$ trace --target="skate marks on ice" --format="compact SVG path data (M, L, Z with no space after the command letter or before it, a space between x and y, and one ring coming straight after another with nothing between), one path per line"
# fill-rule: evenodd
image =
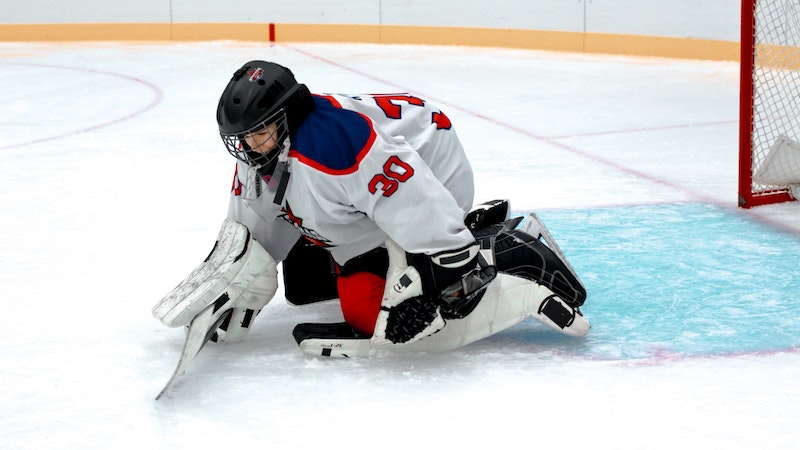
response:
M796 275L800 262L800 237L760 223L742 214L709 204L688 203L579 210L546 211L540 213L586 285L589 296L583 310L593 327L586 339L575 341L552 334L528 321L493 338L509 343L522 340L535 346L526 350L552 352L563 356L607 360L668 360L699 357L790 352L800 350L800 335L793 324L800 322L800 278Z

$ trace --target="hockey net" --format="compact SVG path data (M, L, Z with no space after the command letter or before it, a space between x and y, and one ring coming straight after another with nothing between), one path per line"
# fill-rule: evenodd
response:
M741 31L740 126L739 185L739 206L746 208L791 200L800 193L800 92L800 0L742 0Z

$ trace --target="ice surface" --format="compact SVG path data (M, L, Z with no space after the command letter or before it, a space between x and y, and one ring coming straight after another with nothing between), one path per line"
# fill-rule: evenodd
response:
M212 448L504 448L517 447L637 449L712 448L796 448L800 366L797 304L800 297L800 205L793 203L740 210L736 208L738 64L474 48L314 44L269 46L228 42L186 44L0 44L0 200L5 218L0 226L4 324L0 331L0 447L5 449ZM248 341L233 345L208 345L163 400L153 400L176 365L184 332L164 327L149 315L151 307L207 255L225 214L234 164L219 141L214 116L216 102L232 71L249 59L275 60L288 66L316 93L412 92L439 105L451 117L474 163L478 199L510 198L516 214L537 210L587 285L590 294L584 311L595 326L585 340L557 335L532 320L455 352L356 360L327 360L300 354L290 334L295 322L340 320L336 303L290 308L279 294L256 322Z

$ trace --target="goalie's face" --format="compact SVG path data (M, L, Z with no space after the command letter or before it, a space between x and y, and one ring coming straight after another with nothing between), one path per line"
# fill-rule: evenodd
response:
M277 128L279 127L274 123L268 125L264 128L248 134L244 136L244 141L251 150L261 155L266 155L279 147Z
M274 165L278 155L283 148L288 145L289 135L286 116L281 109L279 113L239 134L220 134L229 152L235 157L251 166L268 168Z

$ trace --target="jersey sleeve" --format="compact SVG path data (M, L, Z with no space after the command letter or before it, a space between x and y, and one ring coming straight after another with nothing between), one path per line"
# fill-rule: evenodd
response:
M400 137L392 137L376 128L376 137L370 149L347 185L349 195L356 207L368 216L392 239L408 252L432 254L442 251L464 247L475 240L464 224L463 220L465 212L458 204L451 192L438 180L424 160Z

